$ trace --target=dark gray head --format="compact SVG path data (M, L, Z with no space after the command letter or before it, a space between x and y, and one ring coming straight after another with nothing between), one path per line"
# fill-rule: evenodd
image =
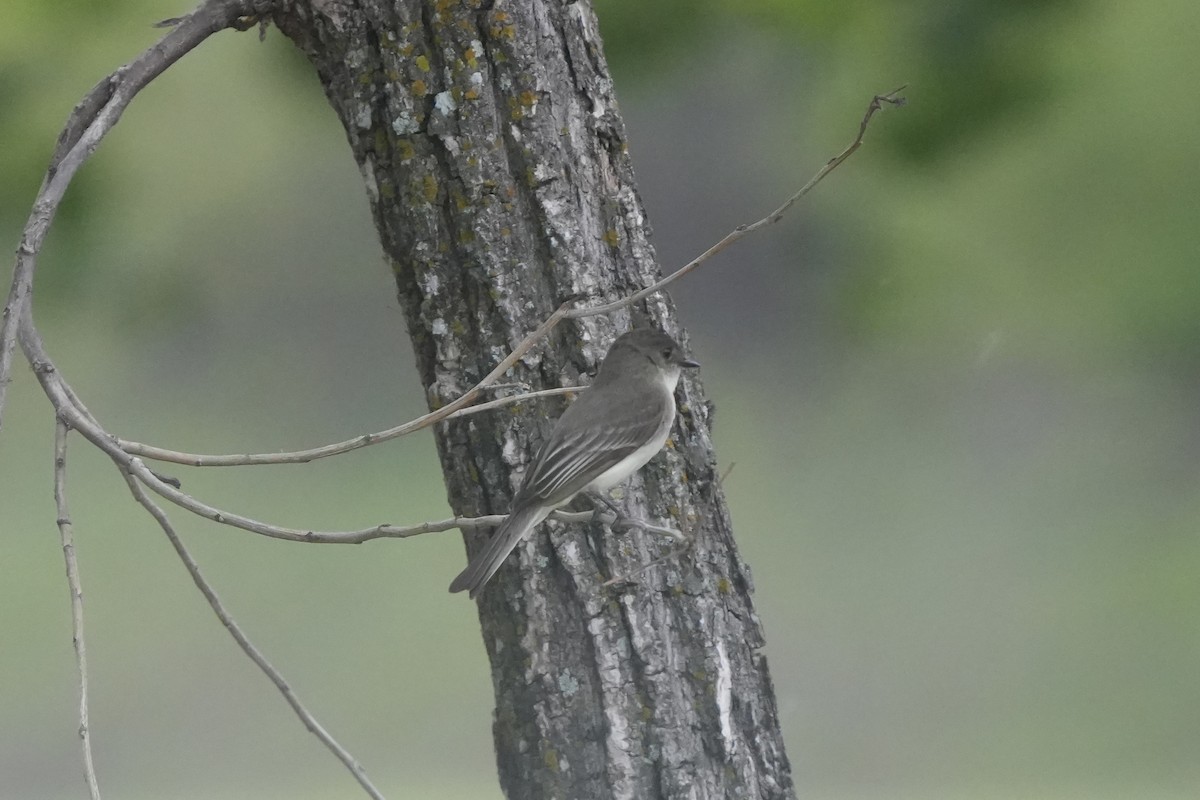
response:
M643 375L665 381L672 390L677 382L682 368L698 368L699 363L688 358L679 344L671 337L660 330L649 328L639 328L624 334L615 340L607 354L595 382L606 382L628 374Z

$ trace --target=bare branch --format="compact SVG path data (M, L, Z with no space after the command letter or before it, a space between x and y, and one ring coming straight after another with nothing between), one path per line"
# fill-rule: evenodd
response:
M92 800L100 800L100 792L95 772L91 743L89 717L89 685L83 619L83 597L73 539L73 527L68 505L66 484L67 424L61 420L57 420L54 444L54 494L57 512L57 521L64 558L71 601L73 642L79 676L79 727L86 783Z
M897 91L873 98L853 142L820 170L809 182L770 215L750 225L739 227L696 259L655 284L614 303L570 310L573 299L563 304L476 385L449 404L394 429L315 449L281 454L251 454L239 456L209 456L181 453L119 440L103 429L59 374L50 359L28 309L17 320L18 339L31 366L59 415L128 472L157 494L186 509L210 520L267 536L296 541L336 543L358 543L377 538L401 538L436 531L486 524L481 518L457 518L402 527L385 524L354 531L316 532L273 525L212 507L172 486L123 448L139 449L148 456L186 464L215 465L300 462L337 454L410 433L462 413L473 413L529 397L564 392L571 389L547 390L516 398L501 398L468 410L467 406L509 370L528 351L563 319L590 316L619 309L651 294L699 266L729 244L778 220L793 204L859 148L871 117L886 103L901 104Z
M196 562L180 539L162 508L153 501L130 472L122 472L134 497L158 523L195 583L222 624L245 654L250 658L276 687L308 730L345 765L369 796L377 800L383 800L383 796L371 782L357 760L326 731L299 699L294 690L281 674L249 639L223 605L212 587L203 576Z
M72 401L74 392L58 373L46 354L38 334L29 320L22 327L21 342L43 388L60 415L82 435L107 454L123 473L130 474L155 493L189 511L215 522L273 538L316 543L356 544L379 538L405 538L432 532L497 525L505 519L505 515L492 515L480 517L457 517L409 526L379 525L352 531L313 531L273 525L211 506L169 484L145 466L141 459L124 452L94 418L75 407ZM581 512L556 512L554 518L572 522L586 520L595 516L593 511ZM636 522L649 530L675 536L674 531L645 523Z
M0 319L0 423L1 427L17 332L29 304L37 258L66 190L75 174L117 122L133 97L151 81L210 35L230 26L240 17L252 13L253 0L207 0L190 15L180 20L177 26L135 60L113 72L93 88L73 110L65 125L24 229L17 251L10 291Z
M205 455L174 451L123 439L116 439L117 445L127 453L156 460L200 467L305 463L322 458L333 456L400 437L430 426L428 419L431 415L427 414L417 419L380 432L364 434L352 439L312 449L292 452L247 454L241 455ZM508 396L460 409L443 418L444 421L542 397L578 393L587 387L561 387Z
M697 268L738 240L779 221L791 207L859 149L872 118L886 104L901 106L907 101L898 94L906 87L902 86L893 91L873 97L860 123L857 135L849 145L828 161L801 188L770 214L753 223L739 226L690 262L650 286L623 298L606 304L568 309L572 301L565 303L520 344L496 369L467 392L449 405L411 421L380 432L367 434L348 440L302 451L235 455L204 455L180 452L122 439L116 441L128 453L158 460L195 466L227 466L304 463L391 440L425 428L439 421L466 415L531 398L576 391L570 388L550 389L492 401L469 408L463 408L485 389L497 387L495 380L515 364L517 360L562 320L595 316L619 310L659 292Z

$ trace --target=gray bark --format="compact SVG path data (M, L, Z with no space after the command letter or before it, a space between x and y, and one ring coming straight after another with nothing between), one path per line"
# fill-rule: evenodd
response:
M360 166L385 251L390 261L431 409L469 389L565 299L613 300L648 285L659 276L593 11L585 1L298 0L281 4L274 20L314 64ZM690 531L697 542L689 554L643 573L631 589L605 589L603 580L630 573L666 552L671 543L638 531L616 535L600 526L546 524L516 550L480 598L478 609L496 695L494 734L501 785L513 800L611 798L786 798L794 796L747 568L737 553L718 478L710 435L711 411L696 377L681 382L678 419L669 446L626 487L628 512ZM436 437L451 506L457 515L505 513L522 471L563 406L548 402L438 425ZM586 382L614 336L632 323L655 324L684 339L670 299L661 295L616 315L566 321L517 365L510 378L536 388ZM480 546L484 532L465 536L471 553Z

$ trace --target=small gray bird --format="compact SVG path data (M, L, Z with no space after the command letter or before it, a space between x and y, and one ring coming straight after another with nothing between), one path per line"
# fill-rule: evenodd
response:
M486 546L450 584L450 593L468 590L474 599L510 553L534 526L582 492L603 494L646 464L664 446L676 414L674 393L682 368L699 368L670 336L656 329L635 329L619 337L611 346L592 385L563 414L527 472L513 500L509 517L496 529Z

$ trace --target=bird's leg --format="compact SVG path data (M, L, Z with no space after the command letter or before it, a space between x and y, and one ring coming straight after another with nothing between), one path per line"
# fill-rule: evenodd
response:
M688 538L682 533L671 528L651 524L643 520L628 517L616 504L612 499L603 493L593 492L587 492L586 495L593 505L598 518L601 505L607 507L614 517L611 527L615 532L622 533L635 528L651 533L667 536L677 541L684 541Z
M614 519L610 526L616 532L621 533L639 526L637 522L627 517L611 498L600 492L585 492L586 496L593 504L595 519L600 517L601 506L606 507L613 515Z

